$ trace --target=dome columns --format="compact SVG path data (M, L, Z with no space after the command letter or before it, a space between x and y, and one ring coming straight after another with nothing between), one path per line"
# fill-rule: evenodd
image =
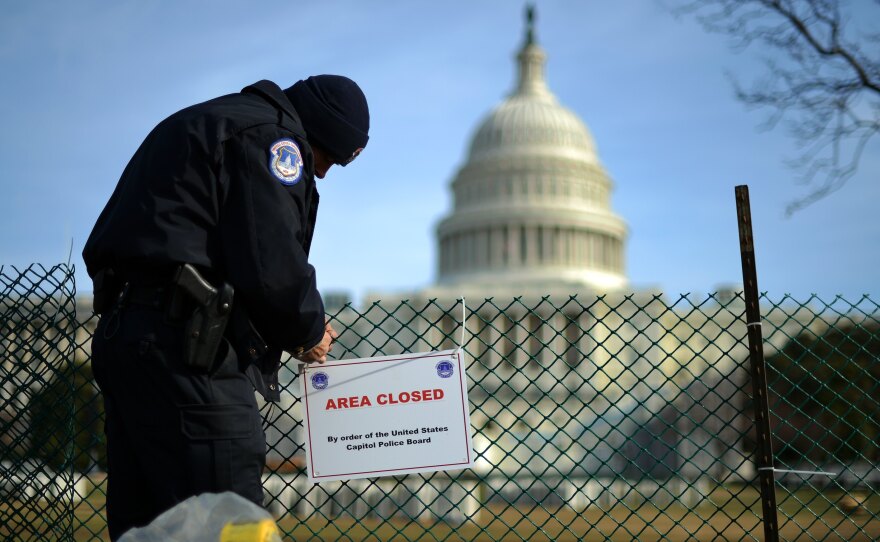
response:
M593 269L624 275L623 246L619 237L588 228L575 226L562 226L554 224L530 224L507 222L441 234L440 242L439 273L441 277L453 278L475 272L491 271L502 272L513 269Z

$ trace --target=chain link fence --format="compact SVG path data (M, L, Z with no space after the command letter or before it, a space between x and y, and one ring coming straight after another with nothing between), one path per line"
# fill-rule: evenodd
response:
M4 353L0 364L0 538L7 540L72 539L75 527L71 503L74 499L74 439L78 427L73 423L74 387L73 379L76 321L72 269L65 266L45 267L34 265L22 270L12 267L0 266L0 344Z
M756 441L742 295L724 291L703 297L653 294L556 296L469 300L465 341L476 467L465 471L310 484L305 476L298 376L292 361L282 370L283 402L262 407L270 452L264 478L266 505L290 540L760 540L764 534L754 455ZM868 296L855 299L761 299L769 394L780 540L880 540L880 306ZM89 341L97 320L85 302L74 309L71 269L61 266L49 269L35 266L23 271L0 269L3 346L2 387L0 538L8 540L103 540L106 481L101 399L89 370ZM368 300L359 309L348 304L327 310L340 336L333 355L348 358L454 348L460 343L461 307L455 299Z

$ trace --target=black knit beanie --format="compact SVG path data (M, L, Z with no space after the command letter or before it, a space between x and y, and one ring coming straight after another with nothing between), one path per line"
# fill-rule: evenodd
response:
M307 134L308 140L328 152L336 164L346 165L367 145L369 126L369 112L366 98L357 84L344 76L332 75L317 75L299 81L284 91L299 115Z

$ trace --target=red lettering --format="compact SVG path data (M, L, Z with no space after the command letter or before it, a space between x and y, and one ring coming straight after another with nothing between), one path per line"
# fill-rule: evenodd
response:
M444 390L438 389L406 391L395 393L381 393L377 395L376 400L377 404L383 406L415 402L438 400L443 399L445 395ZM370 406L369 399L366 395L360 399L360 406ZM356 398L349 398L349 407L359 406L357 403L351 403L351 401L356 401Z
M359 397L355 396L328 399L324 410L331 410L353 408L366 407L373 406L369 396L364 395ZM382 401L384 394L380 394L378 400L379 404L384 404Z

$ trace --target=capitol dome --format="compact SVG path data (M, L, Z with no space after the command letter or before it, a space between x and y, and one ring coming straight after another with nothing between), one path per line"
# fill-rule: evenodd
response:
M534 39L533 16L529 13L525 43L517 55L518 79L515 90L480 123L470 143L466 161L451 183L455 210L438 224L439 260L438 284L442 285L527 288L549 290L567 286L601 292L622 289L626 284L624 252L627 229L625 222L610 209L612 183L599 160L593 136L577 115L560 104L548 87L544 75L546 54Z
M498 159L499 154L555 154L560 155L564 152L573 153L587 160L596 161L595 145L592 137L583 123L573 112L558 104L555 98L549 95L544 99L515 94L492 111L477 130L469 149L468 161L472 162L494 158Z

